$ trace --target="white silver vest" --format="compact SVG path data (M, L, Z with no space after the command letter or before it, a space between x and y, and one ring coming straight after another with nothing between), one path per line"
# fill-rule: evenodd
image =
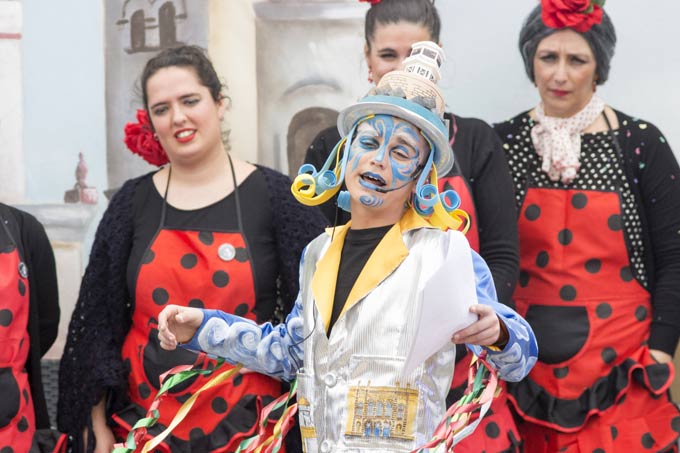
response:
M448 245L447 234L437 229L421 228L405 232L402 237L410 253L395 270L374 289L339 318L328 338L313 296L310 283L318 262L328 249L331 238L325 233L308 245L302 269L301 295L305 320L304 368L298 373L299 420L306 452L409 452L429 440L446 412L446 399L451 383L455 359L455 345L448 344L407 377L401 377L404 363L414 338L418 314L422 299L420 290L426 279L443 263Z

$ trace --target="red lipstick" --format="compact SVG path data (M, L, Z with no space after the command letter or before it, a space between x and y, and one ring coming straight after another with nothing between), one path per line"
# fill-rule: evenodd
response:
M196 131L192 129L182 129L178 131L174 134L174 135L177 141L181 143L187 143L191 141L195 136Z

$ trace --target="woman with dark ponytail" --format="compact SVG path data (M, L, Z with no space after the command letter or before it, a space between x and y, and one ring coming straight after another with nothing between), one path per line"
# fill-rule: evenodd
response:
M519 257L515 209L513 205L513 190L500 140L489 126L481 120L446 113L445 118L448 122L450 141L455 157L453 169L439 178L439 190L453 188L461 197L461 208L470 214L471 223L467 238L473 248L478 251L490 267L500 302L509 304L517 280ZM441 21L433 0L372 0L365 19L365 45L364 50L370 82L377 84L384 74L401 67L402 60L410 55L412 43L423 41L440 42ZM511 452L519 451L521 443L503 392L492 407L493 416L487 416L475 433L456 446L456 453ZM319 133L307 151L305 162L321 167L341 137L336 128L332 127ZM339 210L335 197L320 207L330 222L347 223L350 214ZM458 365L448 402L452 403L461 396L467 379L466 368ZM469 363L470 355L461 346L456 357L458 364Z

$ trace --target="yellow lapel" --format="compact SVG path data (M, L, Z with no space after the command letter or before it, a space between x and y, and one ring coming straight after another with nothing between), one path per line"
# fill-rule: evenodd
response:
M342 249L344 243L345 237L351 223L351 221L345 225L336 227L333 235L333 228L327 228L326 233L334 238L331 243L326 252L317 263L316 269L313 275L311 284L313 296L327 332L330 321L333 305L336 284Z
M400 265L410 252L403 241L403 234L412 229L430 226L428 222L416 213L413 209L409 209L402 217L386 234L371 255L353 286L342 310L340 317L375 288Z
M369 258L353 286L342 310L340 317L378 285L399 266L409 253L408 249L404 243L402 235L408 231L414 229L432 226L412 209L409 209L395 225L388 231ZM345 225L336 227L332 242L323 256L318 262L311 282L314 299L327 332L332 312L336 285L342 250L347 232L351 225L351 221ZM328 228L325 233L332 235L333 228Z

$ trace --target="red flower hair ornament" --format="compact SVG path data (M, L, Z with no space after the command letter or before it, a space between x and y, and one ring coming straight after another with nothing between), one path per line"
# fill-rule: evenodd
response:
M380 3L381 0L360 0L358 1L362 2L371 3L369 4L374 5Z
M541 0L542 10L542 20L545 25L551 28L569 28L582 33L588 31L593 25L602 23L603 13L602 8L606 0Z
M159 167L168 163L169 161L167 154L154 134L146 109L138 109L136 115L138 123L127 123L124 128L125 136L124 141L129 150L140 156L146 161L151 164Z

